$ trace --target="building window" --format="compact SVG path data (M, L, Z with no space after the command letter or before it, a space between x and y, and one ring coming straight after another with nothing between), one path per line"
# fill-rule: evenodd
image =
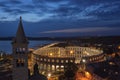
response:
M24 66L25 60L23 59L16 59L16 67L20 67Z
M68 60L66 60L66 63L68 63Z
M40 60L42 61L44 59L41 58Z
M54 62L54 59L52 59L52 62Z
M24 65L25 60L23 59L21 59L21 66L25 66Z
M19 67L20 65L20 60L18 58L16 61L16 67Z
M70 60L70 62L73 62L73 60Z
M20 53L21 54L25 53L26 48L25 50L25 48L16 48L16 53Z
M56 60L57 63L59 63L59 60Z
M91 57L90 60L91 61L92 61Z
M17 48L15 50L17 55L18 52L19 54L19 49Z
M61 64L62 63L65 61L61 60Z
M46 61L46 59L43 60Z
M53 64L52 66L52 70L55 70L55 66Z
M48 62L50 62L50 59L48 59Z
M26 49L24 47L23 49L24 53Z

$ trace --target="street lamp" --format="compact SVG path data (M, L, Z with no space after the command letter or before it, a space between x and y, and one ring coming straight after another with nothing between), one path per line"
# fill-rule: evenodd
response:
M83 72L86 68L86 59L82 59L81 63L83 64L81 66Z

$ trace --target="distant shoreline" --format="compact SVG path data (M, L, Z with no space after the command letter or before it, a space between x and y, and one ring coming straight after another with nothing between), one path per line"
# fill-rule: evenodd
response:
M6 40L0 40L0 51L3 51L7 53L7 54L11 54L12 52L12 47L11 42L13 41L9 40L5 41ZM42 45L49 43L51 43L51 41L31 41L30 39L29 44L29 48L35 48L35 49Z

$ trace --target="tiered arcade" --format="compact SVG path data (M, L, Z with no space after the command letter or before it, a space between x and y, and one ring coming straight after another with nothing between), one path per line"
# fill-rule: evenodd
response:
M58 45L60 44L58 43L54 43L49 45L48 45L38 49L33 52L33 59L35 63L36 61L39 65L40 72L46 73L44 72L48 71L47 72L64 71L65 67L66 67L67 63L71 63L69 62L73 63L80 64L80 62L84 59L86 63L89 63L103 60L104 59L104 55L102 50L97 49L88 47L72 46L63 46L65 47L53 46L57 44Z

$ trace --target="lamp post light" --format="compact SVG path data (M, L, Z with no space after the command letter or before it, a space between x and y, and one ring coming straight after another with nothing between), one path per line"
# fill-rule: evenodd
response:
M84 71L85 71L86 67L86 59L82 59L81 62L81 70Z

